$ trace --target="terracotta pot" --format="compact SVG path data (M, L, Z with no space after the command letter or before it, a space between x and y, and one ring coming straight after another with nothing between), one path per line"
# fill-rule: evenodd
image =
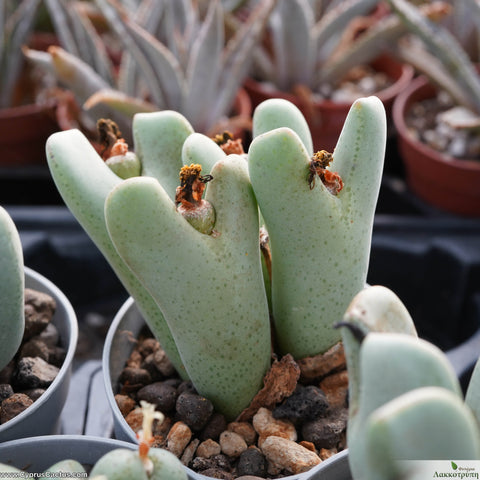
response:
M109 329L104 345L102 364L105 388L108 401L113 412L115 437L122 441L137 442L135 434L125 420L115 400L120 375L133 348L132 335L135 339L144 327L145 323L138 310L131 296L122 306L116 315ZM283 477L283 480L306 480L310 479L335 480L352 480L348 462L348 450L344 450L324 461L309 471L304 473ZM186 468L189 480L211 480L211 478Z
M57 306L52 321L58 329L63 347L66 351L66 356L62 366L55 379L42 395L30 406L14 418L0 426L0 442L38 435L47 435L58 433L60 420L60 414L65 403L69 388L73 360L77 343L78 333L78 328L76 316L72 306L63 293L50 281L35 271L25 267L25 286L48 294L55 299Z
M394 103L393 110L393 119L398 135L398 147L405 167L407 184L413 192L428 203L445 211L466 216L480 216L480 160L456 159L438 151L415 139L409 132L405 120L405 115L411 105L415 102L434 97L436 91L435 87L429 83L425 77L421 76L414 80L408 88L398 96Z
M249 77L245 83L245 88L251 97L253 110L260 103L269 98L284 98L298 106L306 118L310 128L315 150L325 149L332 153L351 105L351 103L338 103L328 100L306 104L302 99L294 94L265 88L261 83ZM394 98L410 84L414 73L410 66L400 63L390 56L382 55L372 63L373 68L388 75L394 81L393 85L375 94L383 101L387 114L387 118L390 118Z
M0 165L5 166L21 166L46 164L45 149L45 143L49 135L59 130L59 128L56 118L56 105L52 104L43 106L39 105L29 104L0 110L0 150L2 153L0 159Z

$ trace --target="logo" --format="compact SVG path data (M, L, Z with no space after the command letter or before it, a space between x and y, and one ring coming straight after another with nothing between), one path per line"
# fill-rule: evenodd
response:
M407 474L421 474L423 479L428 480L440 479L444 478L459 479L480 479L480 461L461 460L449 461L416 460L414 461L400 461L402 471Z

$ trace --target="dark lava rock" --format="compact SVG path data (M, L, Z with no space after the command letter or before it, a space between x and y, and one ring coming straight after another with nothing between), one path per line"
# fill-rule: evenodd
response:
M348 415L347 410L342 410L340 415L338 411L330 417L320 418L310 422L305 423L302 428L302 435L305 440L313 443L317 449L325 448L328 449L335 447L341 440L346 427Z
M39 398L45 393L45 389L41 388L36 388L34 389L26 390L19 393L23 393L25 394L33 400L34 402Z
M261 451L255 448L249 448L240 454L237 466L237 471L239 476L249 475L253 476L262 477L266 477L268 464L266 458Z
M59 371L57 367L49 364L40 358L38 357L24 357L18 363L15 375L15 382L19 389L47 388L53 381L56 377Z
M0 403L4 400L8 398L14 394L14 391L10 384L0 384Z
M0 417L0 423L2 424L7 422L15 417L34 403L32 399L26 395L21 393L16 393L1 402Z
M49 350L49 354L48 363L49 363L60 368L63 364L65 360L67 352L66 351L63 347L55 346L56 347L51 347Z
M234 480L234 475L230 473L216 468L211 468L213 469L209 469L202 471L202 474L209 477L217 479L228 480Z
M325 415L329 407L328 401L323 391L319 388L315 386L306 386L298 385L293 394L289 397L280 405L273 410L273 417L277 419L285 418L290 420L295 423L303 423Z
M178 392L179 394L186 393L186 392L196 394L198 393L193 385L191 381L182 381L178 386Z
M177 399L177 391L174 387L163 382L155 382L140 389L137 393L137 399L147 401L147 402L155 405L157 410L166 413L174 410Z
M227 422L225 418L221 413L215 412L211 417L199 436L199 439L202 441L209 439L217 441L219 438L221 433L227 429Z
M178 417L194 431L199 431L205 427L211 416L214 409L212 403L206 398L197 394L185 392L179 395L176 404L176 409Z
M120 382L129 386L136 386L139 388L148 384L151 383L151 378L150 373L146 370L141 368L127 367L123 369L123 370L120 376Z
M191 465L194 470L205 474L205 471L213 470L217 470L227 472L231 471L231 464L227 456L223 454L219 454L213 456L209 458L197 457L193 459Z

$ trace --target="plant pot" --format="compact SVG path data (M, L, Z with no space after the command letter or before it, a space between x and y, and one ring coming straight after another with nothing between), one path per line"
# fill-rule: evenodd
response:
M131 296L122 306L116 315L110 327L105 341L102 361L104 380L107 398L113 412L114 424L114 433L116 438L124 441L137 442L135 434L125 420L114 398L118 388L118 379L133 348L132 335L134 339L146 325L138 310ZM283 477L286 480L305 480L309 479L336 480L350 480L351 476L348 463L348 451L344 450L324 461L309 471L301 474ZM206 480L211 478L193 471L186 467L187 472L190 479Z
M66 356L62 366L53 382L46 390L31 406L9 421L0 426L0 442L34 436L58 433L60 415L66 399L69 387L73 359L77 342L78 330L76 315L70 303L63 293L50 281L35 271L25 267L25 286L32 289L46 293L53 297L58 305L52 320L59 332L62 346L66 351Z
M0 463L8 464L31 473L39 473L43 472L56 463L63 460L70 459L76 460L86 467L93 466L100 458L111 450L119 448L132 449L137 448L133 444L112 439L89 436L73 435L54 435L50 436L40 436L21 439L0 444Z
M0 150L2 154L0 161L0 165L5 166L17 166L46 165L45 148L45 144L48 137L53 133L59 130L59 126L56 118L56 104L41 105L29 104L21 106L3 109L0 110Z
M405 119L405 115L412 104L422 100L434 97L436 90L425 77L421 76L414 80L406 90L399 94L394 103L393 110L393 121L398 133L398 143L399 151L405 167L407 184L416 195L428 203L445 211L466 216L480 216L480 160L456 159L440 152L415 139L409 132Z
M336 144L348 112L352 103L339 103L328 100L307 103L294 94L265 87L262 83L257 81L250 77L246 79L244 86L250 96L253 110L261 102L270 98L284 98L295 104L301 110L309 125L312 136L315 151L323 149L332 152ZM414 71L409 65L401 64L389 55L383 55L370 64L378 71L383 72L394 81L392 85L376 94L384 104L387 114L387 118L390 120L393 101L397 95L409 85L413 77Z

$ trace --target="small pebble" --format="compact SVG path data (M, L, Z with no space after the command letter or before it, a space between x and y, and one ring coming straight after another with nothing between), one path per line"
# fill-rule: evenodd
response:
M205 427L213 412L213 405L209 400L202 396L201 395L185 392L178 396L176 404L176 409L178 417L190 427L193 431L198 431Z
M295 427L290 421L274 418L271 411L265 408L260 408L256 414L254 415L252 423L254 428L260 437L266 438L272 435L285 438L292 441L297 441L297 433Z
M249 448L241 453L237 466L237 471L239 476L251 476L264 478L266 476L268 463L264 455L259 449L255 448Z
M224 431L220 436L219 442L223 453L228 456L235 458L237 457L248 448L248 447L244 439L238 434L234 432L230 431Z
M209 477L217 479L226 480L234 480L235 477L230 473L220 469L216 468L211 468L213 469L208 469L203 471L202 474Z
M24 343L20 350L20 358L27 357L38 357L44 360L44 361L48 362L49 358L49 347L42 341L38 337L34 337L28 341Z
M139 432L142 429L143 425L143 413L142 408L138 407L133 410L129 412L125 418L126 422L135 433Z
M302 428L302 435L305 440L313 443L317 449L325 448L328 449L335 447L341 440L346 427L348 414L346 408L339 416L336 410L337 414L330 417L320 418L310 422L305 423Z
M23 393L25 394L35 402L39 398L45 393L45 389L41 388L36 388L34 389L26 390L18 393Z
M127 414L131 412L135 407L136 403L132 398L126 395L117 394L116 396L115 394L115 400L123 417L127 416Z
M217 412L214 412L201 432L199 436L201 441L208 439L218 440L220 435L223 431L227 429L227 423L225 417L221 414Z
M346 369L339 372L328 376L320 383L320 388L324 393L331 408L347 407L348 397L348 373Z
M200 441L199 439L193 439L187 446L184 451L180 459L182 463L183 464L188 466L193 459L199 445Z
M323 416L328 409L329 405L325 394L321 389L312 385L308 386L297 385L297 387L293 394L289 397L279 406L273 410L273 417L277 419L282 418L286 418L295 423L304 423L305 421L312 420L320 416Z
M50 348L49 351L48 363L49 363L60 368L63 364L65 360L67 352L64 348L59 346L55 346Z
M50 322L56 309L56 302L50 295L27 288L25 290L25 320L24 339L28 339L41 333L47 326Z
M138 351L139 350L134 349L131 353L126 363L126 368L132 368L136 369L140 368L141 365L143 361L143 357L142 356Z
M197 451L197 457L210 458L221 453L222 450L220 444L215 441L211 439L207 439L199 444Z
M257 435L257 434L251 423L245 422L232 422L228 424L227 429L238 434L242 436L247 444L248 445L254 445Z
M138 347L138 351L144 358L151 354L157 350L161 348L158 342L153 338L146 338L140 343Z
M10 384L0 384L0 403L4 400L8 398L14 394L14 391Z
M15 417L26 409L34 403L32 399L26 395L21 393L16 393L8 398L2 401L0 411L0 423L3 424L7 422Z
M156 382L142 387L137 393L137 399L146 401L156 406L156 409L164 413L167 413L173 411L175 407L177 399L177 390L173 387L163 382Z
M123 369L120 378L120 382L125 384L129 386L141 388L151 382L151 376L147 370L139 368L127 367Z
M192 437L192 433L189 427L183 422L179 421L174 424L170 430L167 437L167 449L172 453L179 458L181 457L185 449L189 443Z
M269 436L263 443L261 449L267 460L273 464L294 474L298 474L307 471L321 462L321 459L314 453L293 441L281 437Z
M206 472L216 470L223 472L231 472L231 464L229 460L226 456L222 454L218 454L213 456L209 458L197 457L193 459L192 464L192 468L197 471L201 471L201 473L206 475Z
M18 363L15 378L18 388L24 389L39 388L45 388L49 386L56 377L59 371L58 367L49 364L40 358L38 357L24 357Z
M50 322L46 327L40 334L32 338L37 338L45 343L48 347L53 348L57 346L59 342L59 333L57 328L54 324Z
M173 375L175 372L175 368L167 356L163 349L159 349L154 352L152 360L153 364L156 368L163 376L167 377Z

